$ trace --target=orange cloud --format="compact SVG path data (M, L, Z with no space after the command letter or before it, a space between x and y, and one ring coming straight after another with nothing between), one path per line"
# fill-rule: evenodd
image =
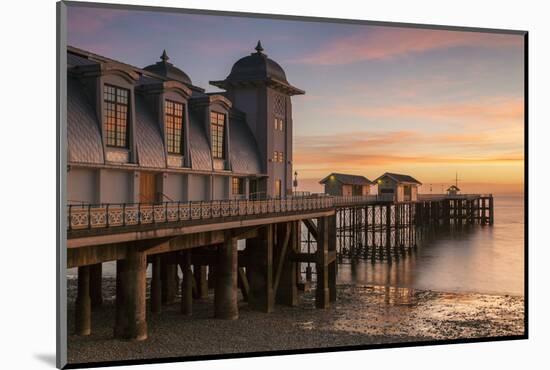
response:
M323 65L337 65L353 63L368 60L390 59L405 55L437 49L467 46L490 48L515 47L523 47L523 36L459 31L454 31L377 27L367 27L354 34L336 39L322 45L320 49L294 61L301 63Z
M412 118L423 118L432 120L437 119L451 119L464 118L488 121L517 120L523 120L524 112L524 102L523 98L487 98L474 102L467 102L432 104L410 104L379 106L375 107L361 106L362 107L342 105L334 108L340 114L350 114L368 118L398 117L403 119Z

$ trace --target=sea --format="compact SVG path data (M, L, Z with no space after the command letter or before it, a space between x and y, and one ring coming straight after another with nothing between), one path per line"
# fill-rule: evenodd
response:
M494 195L494 225L490 226L475 225L460 232L444 232L428 238L420 238L418 248L408 256L390 264L384 261L372 263L368 260L355 263L339 264L338 283L354 283L370 285L389 286L446 292L461 292L524 296L524 256L526 247L524 241L524 194Z

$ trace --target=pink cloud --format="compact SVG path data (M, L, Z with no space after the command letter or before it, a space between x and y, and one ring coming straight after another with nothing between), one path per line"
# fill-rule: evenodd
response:
M68 7L68 25L67 29L69 34L74 33L84 33L84 34L97 32L104 28L108 23L113 22L116 18L125 14L125 11L110 9L82 8L80 7Z
M300 63L322 65L337 65L346 64L369 60L389 59L430 50L466 46L482 47L486 48L519 47L523 45L523 40L521 36L470 32L436 30L368 27L357 33L332 40L325 44L318 50L295 61Z

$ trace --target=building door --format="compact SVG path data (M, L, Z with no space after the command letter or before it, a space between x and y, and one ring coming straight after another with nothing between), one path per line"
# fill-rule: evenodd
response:
M411 201L411 186L409 185L405 185L404 188L404 201Z
M281 184L281 180L276 180L275 182L274 197L281 198L282 189Z
M157 197L156 174L148 172L141 172L140 175L139 200L140 203L152 203L157 201Z

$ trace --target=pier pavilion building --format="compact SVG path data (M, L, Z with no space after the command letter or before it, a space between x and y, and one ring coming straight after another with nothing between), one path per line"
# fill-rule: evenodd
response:
M68 162L67 186L69 204L138 203L170 201L205 201L229 199L259 199L284 197L292 192L292 115L291 96L305 93L289 83L281 66L266 55L259 41L254 52L236 62L225 79L210 82L225 91L210 93L192 83L190 76L172 63L165 50L157 63L140 68L83 50L69 46L67 52L68 84L67 88Z

